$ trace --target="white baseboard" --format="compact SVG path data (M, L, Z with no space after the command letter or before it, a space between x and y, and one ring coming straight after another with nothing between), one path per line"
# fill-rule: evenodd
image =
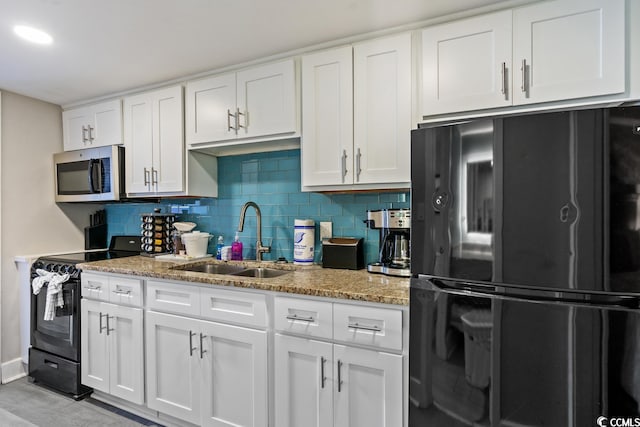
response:
M22 358L16 358L16 359L0 364L1 379L1 383L5 384L23 377L27 375L27 371L26 366L23 362Z

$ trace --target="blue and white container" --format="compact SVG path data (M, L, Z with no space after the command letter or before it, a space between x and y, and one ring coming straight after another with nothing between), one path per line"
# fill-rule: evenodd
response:
M294 224L294 255L293 253L294 264L305 265L309 265L313 264L314 258L315 228L315 224L314 220L305 220L295 219Z

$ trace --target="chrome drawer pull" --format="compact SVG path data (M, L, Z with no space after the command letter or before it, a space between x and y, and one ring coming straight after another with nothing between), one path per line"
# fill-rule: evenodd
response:
M315 320L312 316L307 317L303 316L299 316L295 314L291 314L293 315L288 315L287 314L286 319L295 321L295 320L312 323L316 321Z
M348 323L348 328L355 329L366 330L368 331L381 332L381 328L379 326L373 325L374 326L361 325L357 323L350 323L349 325Z
M130 296L131 294L131 290L124 291L118 290L113 291L114 294L119 295Z

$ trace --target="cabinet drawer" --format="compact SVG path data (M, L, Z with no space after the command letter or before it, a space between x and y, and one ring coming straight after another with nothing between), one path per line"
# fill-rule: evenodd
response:
M109 301L116 304L120 304L136 306L143 306L142 291L142 281L139 279L133 279L117 277L110 277L109 282Z
M279 331L300 334L307 336L332 339L332 303L319 301L312 301L294 298L282 297L276 297L274 310L275 320L275 329Z
M402 311L398 310L373 307L366 307L344 304L334 304L334 317L333 332L335 341L340 341L396 350L402 350Z
M165 283L163 282L147 281L147 308L153 310L196 316L200 315L200 308L199 299L200 293L199 288L186 285Z
M109 277L101 275L86 272L82 272L81 277L81 287L82 285L81 293L82 297L98 300L109 301Z
M202 317L213 320L240 324L257 327L268 327L266 300L266 295L260 294L214 289L206 289L202 288L200 292L200 313Z

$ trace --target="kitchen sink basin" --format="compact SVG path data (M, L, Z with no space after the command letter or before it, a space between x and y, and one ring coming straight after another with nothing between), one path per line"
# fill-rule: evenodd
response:
M265 268L249 268L242 271L230 274L236 276L251 277L258 278L272 278L280 276L288 273L288 271Z
M200 272L212 274L234 274L245 270L245 267L233 265L221 264L202 264L183 268L180 269L187 271Z

